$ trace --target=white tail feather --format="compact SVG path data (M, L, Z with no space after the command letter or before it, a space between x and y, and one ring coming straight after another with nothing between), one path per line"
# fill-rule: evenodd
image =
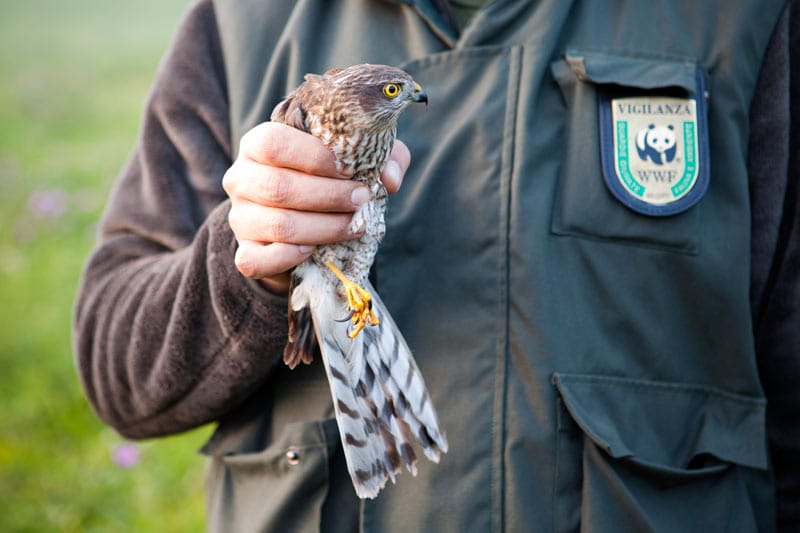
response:
M347 315L347 309L334 287L316 265L306 263L298 273L301 280L292 293L292 306L297 310L307 306L311 309L316 334L330 387L347 466L357 494L362 498L375 498L388 479L394 480L404 466L416 476L416 458L412 445L413 440L417 440L430 460L438 463L441 453L447 451L447 441L439 426L437 417L420 372L405 341L373 287L368 282L363 286L373 296L373 309L380 321L379 325L369 326L354 339L347 337L348 324L335 321Z

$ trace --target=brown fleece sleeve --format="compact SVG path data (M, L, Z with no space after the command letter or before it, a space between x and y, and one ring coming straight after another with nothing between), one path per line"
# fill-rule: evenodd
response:
M752 282L751 291L756 343L762 380L767 398L767 429L776 482L778 530L782 532L800 532L800 425L797 420L800 409L800 267L800 151L798 143L800 134L800 1L789 0L776 28L766 55L751 112L751 130L749 156L752 223Z
M86 265L76 303L74 319L74 347L82 381L90 400L102 419L129 438L143 438L179 432L217 419L253 393L280 359L286 335L286 301L261 294L234 268L236 243L227 221L229 205L220 183L232 160L224 68L212 2L203 0L190 10L161 66L147 105L137 150L117 181L102 221L99 242Z

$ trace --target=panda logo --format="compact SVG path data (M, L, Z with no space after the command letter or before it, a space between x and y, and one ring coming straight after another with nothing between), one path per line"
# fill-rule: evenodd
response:
M637 134L636 141L637 152L642 161L650 160L657 165L662 165L673 161L676 154L676 139L673 126L669 125L665 127L651 124L647 128L643 129Z

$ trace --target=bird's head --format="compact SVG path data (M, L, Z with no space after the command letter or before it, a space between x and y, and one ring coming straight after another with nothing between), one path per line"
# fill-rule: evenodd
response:
M359 64L343 69L336 69L326 72L323 77L338 100L354 103L367 123L383 122L395 122L398 116L410 103L417 102L427 103L428 99L426 94L410 75L401 69L384 65Z

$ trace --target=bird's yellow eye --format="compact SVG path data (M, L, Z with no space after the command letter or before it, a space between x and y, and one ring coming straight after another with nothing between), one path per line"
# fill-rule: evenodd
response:
M394 98L400 93L401 89L400 85L396 83L387 83L383 86L382 91L383 95L389 98Z

